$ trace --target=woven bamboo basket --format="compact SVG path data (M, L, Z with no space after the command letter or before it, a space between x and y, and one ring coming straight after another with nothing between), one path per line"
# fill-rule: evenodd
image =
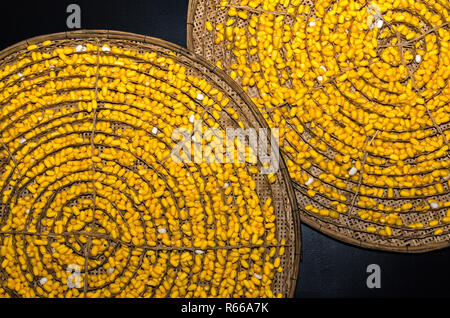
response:
M302 222L338 240L366 248L409 253L425 252L448 247L450 239L448 204L449 195L448 176L442 176L432 182L420 186L396 184L392 187L374 183L368 184L368 178L379 178L381 174L372 169L387 169L392 165L388 157L378 155L373 146L381 140L398 140L385 137L391 132L407 144L411 142L404 134L416 134L414 128L398 131L394 128L378 127L362 134L367 140L358 146L344 143L358 153L351 160L360 162L362 167L353 177L338 175L335 179L346 184L338 186L334 183L321 183L340 194L338 200L318 192L313 198L306 193L311 189L306 180L318 180L322 174L333 174L311 160L310 167L297 166L306 177L302 180L293 180ZM392 84L404 84L410 82L413 90L421 96L425 87L415 87L414 78L422 73L430 55L437 61L433 72L444 71L443 83L430 98L424 98L426 111L419 116L429 118L430 122L423 130L426 136L417 140L426 142L433 138L440 141L441 146L415 153L404 160L404 164L413 168L426 160L426 156L436 154L437 168L449 166L448 140L449 124L447 120L435 120L448 104L448 66L444 61L448 60L447 45L440 43L449 32L448 2L435 1L419 3L425 7L418 9L396 7L385 12L389 17L389 23L378 10L376 1L357 4L358 8L368 11L368 28L361 29L362 38L378 27L376 59L383 59L384 50L389 47L402 52L399 57L407 73L406 79ZM332 2L317 15L317 1L300 0L297 8L292 5L293 1L282 1L274 8L252 7L237 0L224 1L216 0L191 0L187 20L187 47L195 53L220 66L230 75L240 65L235 52L236 28L243 31L238 35L247 39L258 38L258 19L264 18L271 31L275 32L274 24L281 23L292 30L297 21L301 24L300 30L305 36L306 51L316 43L325 46L331 43L326 38L318 39L325 34L326 23L333 21L332 10L336 11L340 1ZM336 162L336 156L341 152L328 140L323 139L323 133L327 133L327 127L321 127L321 136L310 123L302 122L304 132L299 132L286 116L281 118L286 121L286 130L295 132L296 138L308 146L308 150L325 157L326 162ZM350 72L360 70L363 66L354 66L348 69L341 67L341 72L322 82L319 78L305 95L312 96L314 92L334 92L338 89L337 78ZM350 121L355 121L361 131L365 126L355 117L339 108L337 112L343 121L336 118L313 99L322 113L344 128ZM366 212L385 214L380 205L391 208L392 213L397 213L402 223L389 226L391 233L385 236L387 223L382 217L367 217ZM361 91L350 81L343 81L351 87L351 93L340 90L340 95L356 105L355 110L367 111L345 94L359 93L377 107L378 100ZM242 49L248 68L252 62L261 63L260 53L271 45L270 38L264 49L256 46L256 54L251 54L250 45ZM255 85L243 84L244 77L238 73L235 79L254 100L261 99L260 89ZM293 43L292 38L277 50L278 63L296 62L294 56L288 61L285 57L287 44L303 49L300 43ZM269 109L264 105L258 106L268 122L273 121L273 110L290 108L290 104L286 101ZM408 177L426 178L433 173L441 173L435 170L392 173L397 178ZM320 213L324 210L335 211L334 201L347 205L348 211L335 218ZM415 32L415 37L410 40L401 35L400 41L391 27L400 25L407 30ZM389 79L379 80L377 73L371 73L370 77L363 80L376 89L382 84L389 83ZM282 143L281 148L286 161L295 160L296 152L287 150ZM337 57L324 56L320 51L323 66L328 62L340 65ZM284 72L288 77L282 86L293 88L292 69ZM344 26L336 24L327 27L330 34L343 31ZM346 29L348 41L358 41L355 30ZM362 196L374 202L373 207L361 206L359 202ZM439 98L443 100L439 105L440 110L427 107ZM361 192L365 187L379 191L380 195ZM227 39L226 30L229 20L233 41ZM225 30L222 41L216 42L221 26ZM413 15L413 24L402 20L406 15ZM436 193L428 192L428 188L437 186L441 189ZM340 138L330 131L329 136L333 142ZM253 33L249 34L249 21L254 21ZM300 6L311 9L296 15ZM351 26L356 17L348 17L341 22L349 21ZM316 66L308 66L311 72L320 73ZM268 89L265 93L274 96L279 92ZM410 49L413 59L407 60L406 53ZM401 195L403 190L412 191L413 195ZM283 69L277 69L279 79L283 77ZM262 65L260 78L267 76ZM319 142L327 148L321 150L316 146ZM429 43L436 43L436 48L425 47ZM378 110L365 112L372 116ZM441 20L432 21L434 14ZM390 32L392 36L385 36L382 32ZM393 195L387 196L388 190L393 191ZM210 31L206 26L207 22L211 23ZM275 18L282 18L281 22L275 22ZM228 13L231 9L235 10L232 15ZM403 117L408 120L409 112ZM328 68L321 66L325 73Z
M225 73L180 47L155 38L117 31L78 31L41 36L16 44L0 53L0 68L2 72L1 107L2 113L0 163L1 178L0 231L0 297L219 297L278 296L293 297L299 269L300 240L295 197L284 162L270 183L267 175L248 171L251 167L261 169L261 162L243 164L239 172L254 180L254 190L242 177L225 184L203 163L189 162L173 165L169 157L162 157L171 146L167 127L189 123L188 111L206 126L212 122L220 129L239 127L237 119L247 128L267 128L251 101ZM248 221L255 222L257 206L274 218L259 223L255 239L246 237ZM123 86L133 82L118 75L139 73L145 87L123 90ZM194 180L193 186L182 191L182 179L175 178L172 169L178 169ZM176 101L192 106L171 123L165 121L175 112ZM219 91L222 101L229 99L228 108L234 110L234 115L212 107L219 101ZM184 79L190 89L203 92L193 97L190 91L181 91L177 85ZM194 229L199 233L210 234L206 245L198 244ZM36 99L26 100L28 95L56 98L52 104ZM273 212L262 209L269 198ZM211 196L221 196L225 209ZM147 138L150 145L147 149L140 138ZM251 191L252 198L243 197L244 191ZM207 90L195 78L209 85ZM42 176L56 176L44 182ZM230 235L218 234L224 228ZM79 158L83 151L91 156ZM275 228L271 235L270 221ZM117 157L111 156L113 147ZM233 174L238 171L233 164Z

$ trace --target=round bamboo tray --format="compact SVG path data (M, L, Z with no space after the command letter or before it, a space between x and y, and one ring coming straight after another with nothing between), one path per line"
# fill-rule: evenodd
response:
M0 297L250 297L293 297L299 269L300 240L295 197L284 162L273 176L261 174L261 161L224 165L193 161L174 162L174 158L168 155L178 139L172 139L174 129L184 127L189 134L199 132L193 122L220 129L239 128L239 120L245 128L267 128L252 102L225 73L180 47L155 38L117 31L77 31L40 36L17 44L0 53L1 86L0 167ZM228 100L227 108L217 108Z
M279 127L273 116L280 110L285 110L281 117L286 123L286 132L293 132L296 139L310 151L323 158L326 163L333 163L347 169L348 173L338 173L331 182L322 180L321 175L334 173L309 157L307 167L299 163L290 164L300 152L289 141L281 143L281 149L289 168L300 209L302 222L338 240L362 247L389 251L415 253L441 249L449 246L450 238L448 167L450 162L448 157L449 119L442 115L449 103L448 66L448 48L443 39L449 34L448 3L439 1L427 2L413 1L418 9L395 7L392 11L380 9L377 2L357 2L362 17L347 16L340 22L338 12L341 1L333 1L318 11L320 1L282 1L274 7L249 7L249 2L210 0L190 0L187 22L187 43L190 50L221 67L237 81L254 101L271 127ZM428 121L417 129L398 129L394 126L367 128L367 123L339 105L335 113L315 100L316 92L344 96L356 112L362 111L363 116L383 117L391 109L404 106L382 102L373 94L388 95L390 81L394 85L410 86L410 90L423 97L430 81L432 86L437 81L433 76L420 87L414 82L424 74L427 66L435 75L439 69L443 81L430 96L424 96L423 111L417 116ZM322 123L305 121L297 115L303 131L299 131L288 115L292 103L281 97L269 107L257 101L263 99L259 86L248 84L249 77L265 82L265 65L248 77L243 85L244 75L237 72L238 66L250 67L251 63L261 64L269 49L276 50L279 68L270 66L270 70L278 72L282 88L309 87L303 97L313 100L315 108L327 119L332 128L346 127L357 131L366 141L355 144L350 140L343 140ZM323 55L325 50L315 49L315 45L335 49L335 45L329 40L336 33L354 46L374 32L379 32L372 38L376 43L375 54L368 64L355 65L355 60L338 60L339 53ZM380 142L396 145L403 143L410 144L417 131L425 135L415 139L416 144L436 142L440 145L413 153L401 159L408 168L401 171L388 171L398 163L388 156L380 155L376 147ZM312 84L294 85L303 80L302 76L293 74L286 64L290 62L299 64L295 54L287 60L287 44L309 54L313 49L323 65L315 65L302 61L308 68L304 73L322 74ZM297 24L296 32L301 34L293 43L293 36L277 48L273 39L265 37L266 43L258 43L259 21L265 21L265 26L275 33L275 24L282 30L277 36L282 37ZM399 54L399 65L389 66L396 71L388 79L370 69L371 63L385 59L386 50L391 50L389 54ZM351 164L338 162L336 156L342 153L336 146L337 142L354 152L349 161L354 164L357 160L361 167L350 174ZM235 42L237 32L250 43L250 38L256 39L257 45L239 48L246 62L237 61ZM339 194L335 199L313 188L319 179L323 186ZM376 182L386 172L395 178L393 186ZM428 160L427 156L435 160L434 170L414 169ZM399 223L389 224L385 207L389 207ZM264 95L279 96L279 87L272 89L265 87ZM359 20L367 17L367 27L356 30ZM362 99L367 100L373 109L366 109L358 103ZM419 187L407 182L402 183L402 178L418 180ZM410 119L409 112L399 117L399 124ZM401 71L406 76L400 80L391 80ZM345 205L344 211L337 211L334 204ZM360 70L370 75L363 78L356 74ZM231 29L231 42L227 35L227 21ZM327 74L333 65L341 71ZM414 38L406 38L404 32L413 32ZM370 206L362 204L361 198L371 202ZM405 22L405 16L412 16L412 22ZM212 30L208 31L205 23L210 21ZM329 211L337 212L339 216L331 217ZM363 46L363 61L368 55ZM427 43L436 43L434 47L427 47ZM250 21L254 32L249 34ZM427 182L434 172L434 181ZM294 104L301 109L304 105ZM361 78L365 84L358 83ZM327 139L322 138L328 132Z

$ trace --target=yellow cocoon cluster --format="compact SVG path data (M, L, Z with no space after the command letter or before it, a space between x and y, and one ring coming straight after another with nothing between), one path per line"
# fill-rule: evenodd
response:
M323 220L338 219L344 217L362 220L368 226L356 229L363 234L375 233L390 239L408 239L411 229L423 229L422 237L431 237L448 233L449 214L448 210L449 176L450 104L450 50L449 1L383 0L321 0L313 1L291 0L243 0L239 1L221 1L216 20L209 19L205 24L205 32L215 40L216 56L220 55L220 47L231 53L226 64L218 60L218 66L225 69L249 93L271 127L279 127L282 146L290 174L297 187L311 203L301 206L305 212Z
M222 117L240 124L238 113L226 110L231 97L207 77L195 76L186 65L177 63L172 52L147 51L141 52L103 43L81 43L77 46L55 45L50 41L33 45L11 62L4 63L0 71L0 167L0 297L280 297L286 295L274 294L272 287L275 275L283 271L282 262L285 241L277 233L275 213L271 198L261 203L256 187L255 176L260 176L258 166L244 163L176 163L171 156L173 131L178 128L193 130L192 116L203 123L204 128L221 128Z

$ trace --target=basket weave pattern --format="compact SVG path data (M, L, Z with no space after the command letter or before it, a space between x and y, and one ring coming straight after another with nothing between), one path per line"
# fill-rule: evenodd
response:
M196 115L204 125L222 129L239 127L238 120L247 128L263 128L267 126L245 94L219 70L179 47L154 38L113 31L81 31L38 37L16 45L2 52L0 68L7 71L3 79L1 106L2 112L0 162L1 179L0 196L0 297L210 297L293 296L297 279L300 245L298 223L295 212L296 200L283 162L273 184L266 176L250 170L251 164L232 166L233 173L242 177L217 180L217 171L205 164L189 163L174 164L167 155L175 145L170 136L172 129L187 124L188 112ZM270 198L275 232L264 220L260 233L248 237L248 220L256 220L253 211L270 209L263 206ZM119 75L121 71L132 74L140 73L144 81L133 91L126 85L131 83ZM212 104L220 103L217 91L229 99L228 108L234 110L234 116L222 109L218 117ZM214 102L204 104L188 91L180 91L180 81L188 81L192 91L202 92L202 99ZM27 93L46 88L41 100L27 100ZM218 211L217 195L229 207ZM173 168L184 172L184 178L175 178ZM82 64L72 64L78 56L87 56ZM56 97L54 104L42 103L51 96ZM175 105L184 109L183 115L176 115ZM184 184L187 175L194 184ZM254 186L242 182L252 179ZM68 47L68 52L54 51ZM259 161L253 168L261 168Z
M449 51L444 39L448 39L449 29L448 15L449 6L447 1L415 1L417 8L402 8L402 3L396 2L397 7L380 11L377 1L280 1L275 8L262 7L270 1L252 1L260 5L250 7L249 1L190 0L187 43L190 49L214 63L219 63L227 73L235 73L242 61L237 61L235 43L226 38L216 43L221 26L226 30L229 20L231 29L248 30L238 37L258 38L260 20L271 21L272 32L276 18L282 18L283 24L292 30L297 22L305 39L294 44L294 35L277 50L278 78L286 80L280 85L287 88L310 87L300 98L306 97L317 105L313 106L331 122L329 127L310 119L306 110L300 120L301 132L289 112L294 103L281 98L270 106L261 102L263 94L276 98L280 89L267 90L262 94L258 85L243 83L244 77L238 73L236 80L254 100L270 126L285 126L286 133L295 136L284 139L283 149L294 184L303 222L331 236L355 245L384 250L406 252L422 252L447 247L450 239L448 173L449 160L448 155L449 126L447 109L449 100L448 65ZM423 111L419 117L427 120L417 128L377 127L368 128L364 116L384 117L388 110L402 107L381 102L376 94L388 94L396 89L394 85L409 86L411 91L423 98ZM325 54L325 48L336 49L330 37L346 28L348 43L364 40L377 29L375 56L363 67L355 62L358 52L354 52L355 59L339 60L340 51L333 56ZM318 65L307 64L308 69L303 71L316 73L317 80L311 84L296 85L295 81L302 81L302 76L297 76L285 65L290 62L305 63L296 60L299 56L285 57L288 45L306 53L310 63L312 53L316 54L315 45L322 45L323 51L319 50ZM416 152L400 159L411 169L395 172L389 169L398 158L379 154L376 148L381 142L393 146L409 144L414 137L428 145L422 152ZM361 166L355 175L339 173L332 182L323 180L323 174L333 175L333 171L309 157L309 163L298 163L296 156L301 152L314 154L324 158L325 163L334 163L348 170L357 160ZM273 39L255 54L251 54L252 46L242 49L248 68L255 62L261 64L261 72L253 77L264 80L268 76L262 58L275 46ZM316 100L319 93L340 95L352 105L355 115L338 104L336 114ZM388 66L396 71L387 76L370 66L384 60L387 54L398 54L399 63ZM366 138L357 145L332 131L330 127L348 127ZM354 5L360 9L361 17L347 17L339 22L338 6ZM335 146L339 143L349 148L351 164L338 162L336 158L344 154ZM313 180L320 180L323 186L339 193L337 198L316 189ZM393 185L372 182L384 174L390 175L396 179ZM434 70L429 80L420 87L417 83L426 68ZM433 182L419 182L419 187L400 180L407 179L428 180L433 173ZM351 27L367 17L368 28L357 30ZM401 223L388 224L385 217L394 212ZM328 76L325 65L338 65L340 71ZM433 170L416 168L434 160ZM370 76L363 78L355 73L368 69ZM248 32L251 21L255 22L256 35ZM410 119L407 109L405 114L399 116L399 122ZM291 140L298 140L304 147L300 149L291 144ZM405 14L413 17L413 23L404 22ZM345 211L337 211L336 205L346 205ZM371 206L364 206L362 199L372 201ZM205 26L208 21L212 24L212 31L208 31ZM330 217L330 211L339 213L339 217ZM409 32L414 32L412 39L405 36ZM368 101L368 106L362 106L361 100ZM392 233L386 234L386 225ZM235 10L233 15L228 14L231 9ZM415 193L406 196L405 191ZM399 73L405 77L397 79ZM301 109L305 106L294 104ZM281 115L281 120L273 118Z

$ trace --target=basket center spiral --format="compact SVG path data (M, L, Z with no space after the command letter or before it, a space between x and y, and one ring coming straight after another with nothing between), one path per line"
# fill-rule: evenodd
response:
M0 244L0 297L279 297L287 295L278 285L283 272L285 250L289 253L292 240L279 223L278 215L283 218L278 195L270 192L280 186L278 174L267 176L259 174L260 163L232 163L176 162L170 154L176 143L172 133L179 128L194 132L194 121L202 121L205 132L208 128L248 127L249 121L242 112L247 107L237 94L203 65L175 53L164 45L131 42L119 36L86 33L86 37L69 39L65 37L41 41L3 57L1 92L0 157L2 166L0 178L1 211ZM206 148L207 140L198 140Z
M249 93L271 127L279 127L282 146L302 210L304 221L323 231L356 244L387 249L407 250L429 246L444 246L449 232L448 192L449 160L448 140L450 136L448 107L449 97L449 1L387 1L329 0L307 1L294 0L266 1L218 1L212 6L206 1L191 1L192 30L191 48L224 68Z

